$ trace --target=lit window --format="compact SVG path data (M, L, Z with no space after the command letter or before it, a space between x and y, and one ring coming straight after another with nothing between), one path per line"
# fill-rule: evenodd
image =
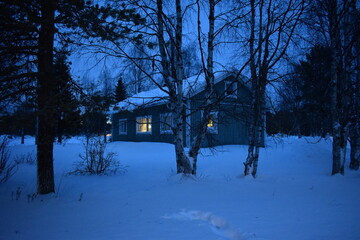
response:
M207 126L209 128L213 128L214 126L214 122L213 115L210 115L209 120Z
M151 120L151 116L146 116L144 117L138 117L136 120L136 127L137 133L151 133L152 129Z
M235 97L236 99L237 95L237 83L235 82L226 81L225 84L225 96L231 97Z
M160 117L161 120L160 125L160 133L170 134L172 133L173 119L172 115L171 113L167 113L165 114L161 114Z
M119 134L122 135L126 135L127 133L127 120L125 119L120 119L119 122Z
M209 116L209 119L207 125L207 132L210 133L217 134L218 132L218 112L211 112Z

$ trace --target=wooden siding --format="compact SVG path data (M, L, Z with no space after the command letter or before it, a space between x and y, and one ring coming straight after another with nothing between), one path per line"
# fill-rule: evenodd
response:
M220 104L214 108L213 112L217 112L217 132L213 134L210 130L207 134L201 147L206 147L220 145L228 145L235 144L244 145L248 144L248 125L250 113L251 94L247 87L242 84L243 83L237 82L237 93L236 97L233 96L225 97L221 104ZM192 128L191 133L191 140L193 140L202 118L202 111L200 110L204 100L204 94L201 92L192 98L191 107L193 111L191 117ZM215 84L215 90L218 97L223 96L225 88L225 81L233 82L234 80L233 76L226 79Z
M123 141L146 142L158 142L173 143L173 134L165 133L160 133L160 114L168 113L170 112L166 105L160 105L156 106L152 106L147 108L137 109L132 112L128 111L122 111L118 113L112 115L112 129L113 141ZM136 119L139 117L143 117L145 116L151 116L152 120L152 129L151 133L137 133L136 128ZM119 119L127 119L127 134L119 134Z

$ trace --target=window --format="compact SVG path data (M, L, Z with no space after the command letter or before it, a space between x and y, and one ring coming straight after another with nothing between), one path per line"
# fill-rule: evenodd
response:
M237 83L235 82L226 81L225 84L225 96L232 97L236 98L237 96Z
M125 119L119 119L119 135L126 135L127 133L127 120Z
M138 117L136 120L136 132L139 133L151 133L152 131L151 116L146 116L142 117Z
M209 118L209 120L207 124L207 131L208 133L217 134L218 132L218 112L211 112Z
M173 119L172 114L170 113L160 114L160 133L166 134L170 134L172 133Z

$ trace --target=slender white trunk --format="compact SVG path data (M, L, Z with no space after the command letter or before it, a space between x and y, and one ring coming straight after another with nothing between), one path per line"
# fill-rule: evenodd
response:
M196 176L197 170L197 160L201 144L205 136L207 130L207 126L213 106L212 105L215 99L213 99L214 91L214 72L213 68L214 60L214 42L215 34L214 36L215 22L215 4L216 4L214 0L209 0L209 13L208 20L209 26L207 48L207 52L206 67L203 60L203 67L205 75L206 84L205 91L205 101L202 119L198 130L195 138L189 152L189 155L192 160L192 174ZM201 48L201 41L199 37L199 43ZM200 25L200 19L198 23ZM200 8L197 9L200 11ZM200 29L200 26L197 27ZM204 56L201 57L204 59Z
M340 54L341 47L340 32L340 23L338 15L338 9L337 0L329 0L329 17L331 48L332 52L331 67L330 71L331 81L331 88L332 92L331 99L331 108L333 120L332 121L333 140L332 155L332 175L339 174L337 173L344 174L344 165L346 154L346 146L347 138L346 140L347 127L344 126L344 121L341 121L341 117L340 115L342 112L340 101L342 101L341 97L344 94L339 87L342 85L338 83L343 80L339 78L340 74L341 57Z
M163 2L162 0L157 0L157 11L158 31L157 35L161 60L162 74L165 82L169 90L169 95L171 110L174 115L175 125L173 128L174 136L174 142L176 155L177 173L191 174L191 165L189 159L186 154L184 148L184 109L183 86L183 76L182 55L181 51L182 45L182 17L181 2L180 0L176 0L176 18L175 47L175 52L174 65L176 69L176 72L174 76L170 76L170 58L167 53L166 48L166 42L164 37Z
M264 128L265 102L265 90L267 78L267 64L262 60L268 58L269 50L266 45L263 52L263 32L264 30L261 26L258 33L257 59L255 52L255 0L250 1L251 7L251 18L250 22L251 26L250 39L249 41L250 45L250 65L252 89L251 119L249 129L249 140L248 155L244 164L244 174L245 176L251 173L254 178L257 173L257 169L260 150L262 144L262 140ZM259 9L259 25L262 26L263 22L262 15L263 1L260 2Z

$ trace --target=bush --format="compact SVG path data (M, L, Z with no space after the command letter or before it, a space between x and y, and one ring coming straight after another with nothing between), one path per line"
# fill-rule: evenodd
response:
M119 169L124 170L121 166L119 161L116 158L116 153L112 152L106 152L106 142L103 141L102 137L95 137L87 140L84 144L84 154L80 154L81 161L75 163L75 170L69 174L81 174L79 175L89 174L104 175L115 174Z
M16 165L15 163L9 163L10 157L10 153L8 147L9 142L8 137L5 136L0 139L0 183L6 182L15 172L17 170L15 169Z

